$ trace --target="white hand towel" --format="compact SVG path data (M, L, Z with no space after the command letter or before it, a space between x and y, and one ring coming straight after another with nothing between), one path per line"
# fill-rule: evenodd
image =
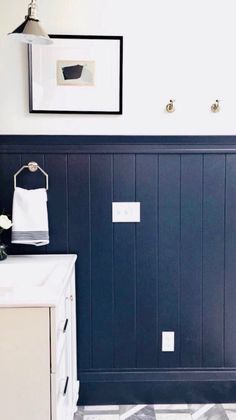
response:
M49 242L48 215L47 208L47 194L46 189L42 188L32 190L28 190L16 187L14 193L13 202L12 223L13 221L12 232L12 243L19 244L28 244L38 246L47 245Z

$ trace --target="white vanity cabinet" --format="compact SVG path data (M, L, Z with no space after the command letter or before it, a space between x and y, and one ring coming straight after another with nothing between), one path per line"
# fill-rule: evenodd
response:
M27 292L23 288L8 288L6 282L1 288L1 264L0 268L0 418L6 420L73 420L78 398L79 384L77 380L76 341L75 273L73 260L65 256L64 264L68 264L68 271L63 264L63 270L51 270L51 280L46 279L44 290L27 285ZM64 268L64 279L53 277L63 272Z
M52 398L51 402L52 406L52 420L72 420L71 413L73 414L76 411L78 398L77 365L76 348L76 333L75 292L74 281L71 279L60 299L58 306L50 309L51 329L51 380Z

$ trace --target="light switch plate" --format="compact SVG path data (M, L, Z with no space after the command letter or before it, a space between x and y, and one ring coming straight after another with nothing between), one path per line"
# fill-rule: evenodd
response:
M112 205L112 222L115 223L139 223L140 221L140 202L113 202Z
M163 331L162 334L162 352L174 352L175 350L175 332L171 331Z

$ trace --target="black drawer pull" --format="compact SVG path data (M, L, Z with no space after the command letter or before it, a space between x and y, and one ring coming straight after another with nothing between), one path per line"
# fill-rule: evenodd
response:
M65 396L67 392L68 385L69 379L68 375L67 377L64 389L63 395Z
M63 332L64 334L66 332L68 324L68 318L67 318L64 325Z

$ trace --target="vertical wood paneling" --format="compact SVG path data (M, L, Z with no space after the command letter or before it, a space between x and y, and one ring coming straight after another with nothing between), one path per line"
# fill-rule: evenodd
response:
M0 154L0 210L0 214L4 209L6 214L10 216L12 215L12 202L14 189L13 180L14 173L19 169L21 164L21 160L19 155L11 154ZM10 243L11 239L11 231L9 230L2 235L2 241L9 244L8 252L12 254L17 253L18 247Z
M0 212L5 209L7 214L11 214L12 210L12 201L14 190L14 186L13 181L14 173L20 168L21 162L20 156L13 154L9 155L5 154L0 154L0 181L1 185L0 194Z
M224 348L223 344L224 338L224 218L225 196L225 155L206 155L204 158L204 190L203 213L203 366L212 367L219 367L224 365Z
M141 223L136 225L137 233L137 322L136 326L137 332L137 367L144 368L157 366L157 276L157 198L158 194L157 179L157 155L138 155L136 159L136 201L140 201L141 205Z
M80 369L88 369L92 367L92 341L91 337L92 333L91 306L91 254L90 249L91 245L90 240L91 233L90 212L90 160L89 155L75 155L68 156L68 213L68 248L69 252L78 254L77 269L77 285L76 289L77 293L77 326L78 348L78 364Z
M161 155L159 159L159 246L159 297L158 301L159 327L159 359L160 367L177 367L179 364L179 349L180 337L179 322L180 268L180 155ZM175 352L161 352L161 331L175 331Z
M91 253L92 295L92 323L93 341L92 345L93 351L93 368L112 368L113 364L113 299L112 256L112 220L111 216L112 192L112 157L109 155L92 155L91 158L90 182L91 186Z
M136 366L136 268L136 254L135 249L136 237L134 224L130 223L118 223L113 226L114 232L114 300L115 307L114 311L115 341L115 368L132 368ZM135 201L135 155L114 155L114 192L113 201Z
M186 367L201 367L202 321L202 156L198 155L194 156L190 156L186 155L181 157L181 366Z
M67 186L67 155L46 155L45 158L44 168L50 177L50 182L48 194L48 214L49 220L50 242L47 248L47 253L66 253L68 249L68 245L67 241L68 235L68 219Z
M226 162L226 221L225 225L226 229L225 234L225 310L225 367L236 367L236 155L228 155Z
M0 211L4 208L11 214L13 187L13 174L24 164L35 159L49 174L48 206L50 225L50 246L46 247L9 246L10 253L70 252L78 254L77 273L77 303L78 359L80 371L124 369L130 370L160 368L236 367L236 257L236 155L228 155L226 163L224 154L142 154L71 154L62 152L53 154L0 154ZM141 201L141 224L128 223L112 224L112 201ZM44 186L44 178L39 172L34 175L25 170L18 179L18 185L24 188L36 188ZM161 331L175 331L175 353L165 353L161 351ZM10 232L6 232L4 239L10 240Z

